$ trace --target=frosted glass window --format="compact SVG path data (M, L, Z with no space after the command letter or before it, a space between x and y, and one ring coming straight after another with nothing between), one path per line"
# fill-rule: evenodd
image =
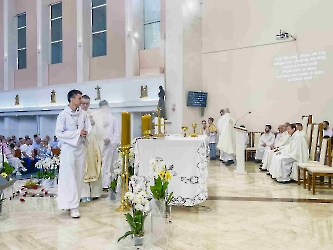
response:
M17 62L17 69L23 69L27 67L27 63L26 39L26 13L22 13L17 16Z
M145 49L155 48L160 46L160 0L144 0L144 45Z
M60 2L58 3L52 4L50 7L50 21L51 41L51 64L63 63L62 62L62 42L63 44L62 37L63 39L62 32L62 3Z
M91 3L92 9L91 8L92 41L92 57L106 56L107 52L107 22L106 24L107 17L106 0L92 0L92 5Z

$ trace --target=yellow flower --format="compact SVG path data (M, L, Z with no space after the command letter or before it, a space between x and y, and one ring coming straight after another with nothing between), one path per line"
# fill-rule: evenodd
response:
M7 176L8 175L4 172L0 174L3 178L6 178Z
M167 181L172 179L172 174L171 176L170 171L166 171L166 175L165 178Z
M161 179L164 180L165 176L165 171L163 170L161 170L158 174Z

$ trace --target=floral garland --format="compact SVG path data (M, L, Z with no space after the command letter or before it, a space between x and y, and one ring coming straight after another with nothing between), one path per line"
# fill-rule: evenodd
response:
M60 165L60 160L59 156L55 156L51 157L47 157L38 161L35 166L38 170L39 168L39 172L37 172L37 177L40 179L54 179L56 176L56 170Z

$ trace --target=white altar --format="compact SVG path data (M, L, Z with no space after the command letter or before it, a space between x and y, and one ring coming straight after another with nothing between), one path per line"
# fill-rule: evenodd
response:
M163 159L168 167L173 165L173 169L176 174L170 182L168 190L169 193L173 192L174 200L173 198L172 205L181 206L194 206L200 204L208 198L208 193L206 180L208 176L208 164L207 160L208 154L208 142L206 136L200 136L195 138L178 136L168 136L163 139L156 139L146 140L142 139L137 141L134 146L135 158L137 174L141 176L148 176L151 170L149 164L150 160L159 157Z

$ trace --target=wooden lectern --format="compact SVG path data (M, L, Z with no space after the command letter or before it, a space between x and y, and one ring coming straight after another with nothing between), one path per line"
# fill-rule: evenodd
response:
M245 170L245 138L244 133L247 132L247 129L243 129L245 128L235 126L234 129L235 134L236 154L237 159L236 164L236 170L233 172L236 174L247 174L247 172Z

